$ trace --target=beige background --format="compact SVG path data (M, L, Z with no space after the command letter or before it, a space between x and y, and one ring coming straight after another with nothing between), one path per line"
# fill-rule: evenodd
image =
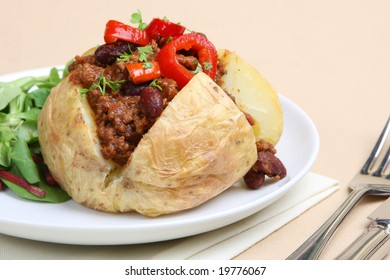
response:
M371 149L390 112L390 1L382 0L355 1L351 0L330 0L263 1L244 0L238 1L224 0L220 1L200 0L194 1L162 0L136 1L127 0L93 1L72 0L62 1L38 0L33 1L23 0L2 1L0 21L0 75L12 72L44 66L63 64L76 54L103 42L103 32L106 21L111 18L128 23L131 13L138 9L142 11L145 21L155 17L167 16L172 21L179 21L189 28L206 33L216 46L234 50L254 65L271 83L281 93L300 106L314 121L319 131L321 142L320 152L312 171L337 179L341 182L340 190L327 199L240 255L239 259L284 259L323 223L346 197L349 191L346 185L360 167ZM366 198L348 217L321 258L332 258L351 241L364 230L368 223L366 217L384 198Z

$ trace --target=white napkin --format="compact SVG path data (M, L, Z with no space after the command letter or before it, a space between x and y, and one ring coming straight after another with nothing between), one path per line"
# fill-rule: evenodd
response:
M188 259L202 259L227 260L233 258L301 214L305 211L333 193L338 187L338 181L313 173L309 173L298 182L281 198L266 208L247 218L225 227L213 231L190 237L169 241L146 244L111 246L75 246L42 242L17 238L0 234L0 259L73 259L117 259L140 259L144 260L153 259L173 259L177 260Z
M233 258L301 214L334 192L338 187L338 183L336 180L313 173L309 173L296 184L280 199L261 211L243 220L217 230L184 239L178 242L170 248L155 254L151 259L215 259L220 260Z

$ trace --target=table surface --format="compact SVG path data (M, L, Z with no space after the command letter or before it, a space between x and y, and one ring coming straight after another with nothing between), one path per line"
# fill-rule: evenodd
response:
M210 1L200 0L190 7L178 0L158 1L118 0L108 1L60 1L38 0L33 1L13 0L2 4L0 22L0 75L27 69L62 64L92 46L102 43L105 23L109 18L127 22L133 12L140 9L146 22L154 17L166 17L175 22L181 22L190 29L204 32L216 46L236 51L258 69L278 92L289 98L304 110L316 124L320 137L320 152L311 171L339 180L341 185L337 192L238 256L237 259L284 259L319 227L345 199L349 192L347 184L359 169L369 153L390 113L390 18L388 14L390 2L385 0L367 1L340 0L336 1L319 0L315 1L297 0L256 1L250 0L235 1L227 0ZM332 259L365 229L369 222L365 217L386 198L366 197L344 221L321 258Z

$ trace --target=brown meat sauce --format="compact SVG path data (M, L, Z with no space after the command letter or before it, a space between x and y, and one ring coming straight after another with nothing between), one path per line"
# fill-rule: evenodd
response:
M84 94L95 115L95 119L97 127L97 135L100 141L102 154L105 159L112 160L120 165L125 165L144 134L147 132L167 105L180 90L174 80L165 78L158 79L152 87L150 83L138 84L133 83L126 68L125 63L138 62L139 54L137 46L126 42L118 41L114 43L102 45L95 50L94 54L85 56L76 56L74 61L68 68L70 73L69 77L72 82L85 90ZM284 166L275 155L276 151L271 144L261 141L257 144L259 157L256 163L244 178L248 186L255 189L264 183L264 175L280 179L287 175ZM197 65L197 57L186 54L177 54L177 60L189 70L195 70ZM147 58L149 62L154 61L160 47L164 44L164 40L153 40L151 44L153 51ZM215 82L220 86L221 78L224 73L224 66L219 61ZM245 113L248 122L253 126L254 120L250 115ZM122 54L130 54L125 61L121 59ZM260 161L267 161L260 165Z

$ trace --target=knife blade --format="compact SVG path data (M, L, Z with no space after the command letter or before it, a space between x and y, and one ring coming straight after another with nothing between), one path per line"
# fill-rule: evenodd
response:
M390 251L390 198L389 198L372 212L368 217L372 221L365 232L360 235L357 239L346 248L342 252L336 259L341 260L360 260L377 259L375 260L383 259Z

